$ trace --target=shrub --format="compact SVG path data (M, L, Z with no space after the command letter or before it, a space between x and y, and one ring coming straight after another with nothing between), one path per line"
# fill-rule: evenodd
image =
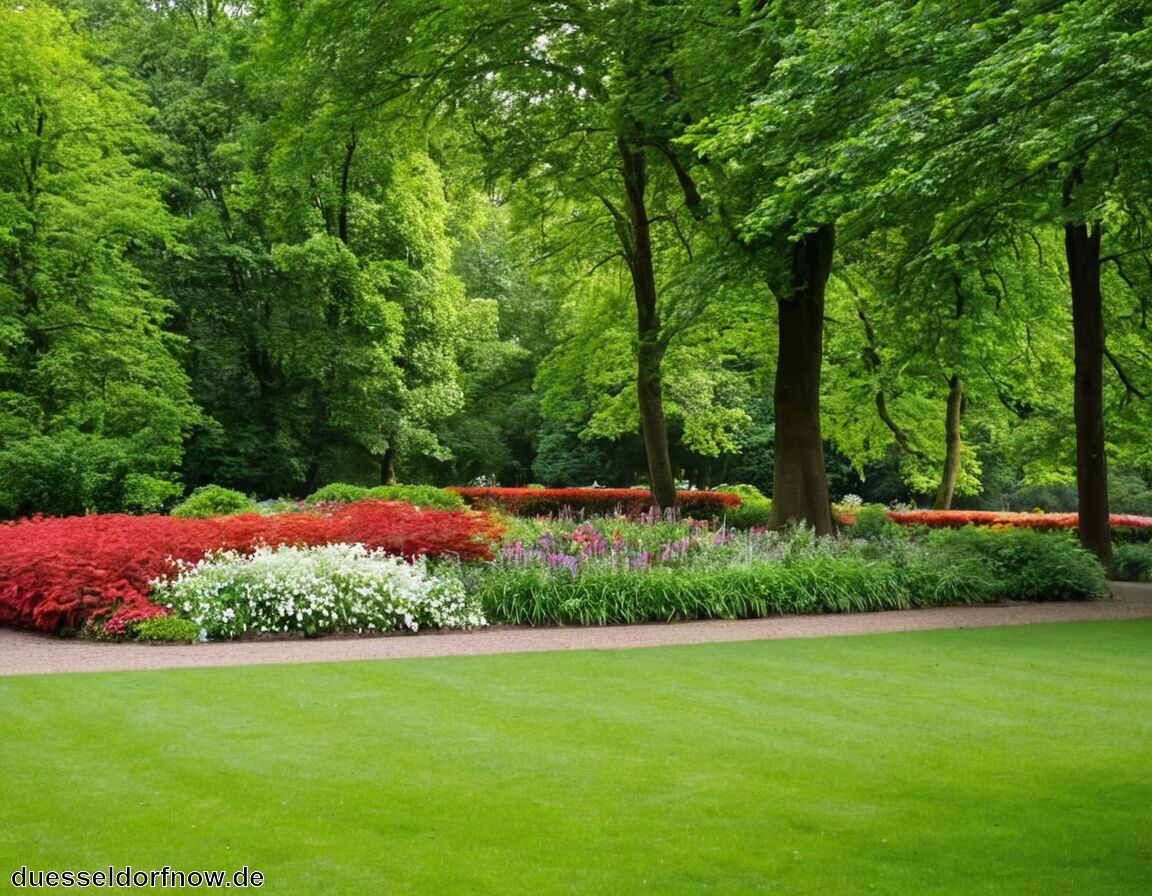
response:
M462 496L469 505L484 509L501 510L515 516L555 515L567 509L584 514L609 514L620 512L630 515L640 515L652 507L651 493L644 489L594 489L590 488L554 489L478 487L454 487L449 490ZM738 495L704 491L679 491L677 495L678 508L686 516L705 517L720 516L740 503Z
M156 616L137 622L133 628L132 632L136 639L142 641L148 641L178 643L196 643L199 639L199 627L191 620L166 615Z
M363 486L337 482L326 485L314 492L305 499L305 503L309 505L332 502L339 503L350 503L364 499L368 494L369 489Z
M341 631L356 632L476 627L486 624L477 602L467 594L458 580L429 572L422 559L410 563L379 550L369 550L357 544L332 544L319 547L259 547L250 557L226 551L184 567L174 579L156 582L155 599L167 603L212 638L233 639L247 634L303 632L307 637Z
M164 614L163 609L147 603L139 604L133 601L125 601L114 607L108 614L92 615L86 619L82 634L95 639L120 641L129 639L133 634L137 626L152 618L156 618Z
M854 510L850 527L850 534L856 537L873 539L894 536L899 530L899 526L890 518L889 513L884 507L877 505L867 505Z
M451 510L463 509L466 505L464 499L458 494L448 490L426 485L392 485L388 486L378 486L367 491L365 497L369 499L389 501L402 501L413 505L432 509Z
M1114 547L1114 559L1116 578L1122 581L1147 582L1152 581L1152 544L1119 544Z
M215 485L207 485L194 490L187 499L172 509L170 516L185 519L204 519L255 512L257 505L241 492Z
M488 514L469 511L424 509L397 502L379 502L366 500L342 508L331 514L327 529L327 537L310 541L311 544L334 542L360 543L369 548L377 548L411 559L418 556L449 557L466 561L491 559L491 544L504 532L501 524ZM295 543L293 539L279 538L277 543ZM284 515L278 519L291 520L294 515Z
M114 438L64 429L49 435L31 434L23 438L0 441L0 517L11 518L34 512L60 514L154 511L180 494L181 490L163 461L164 450L153 455L141 442L131 438Z
M739 505L726 509L724 515L727 525L737 528L763 527L767 525L770 517L772 502L752 485L741 484L730 486L722 486L716 489L717 492L737 495L740 499Z
M126 511L137 513L155 512L181 494L182 488L175 482L143 474L130 473L125 476L123 484L123 506Z
M1104 570L1094 556L1077 544L1069 533L1047 533L1017 529L995 530L969 526L962 529L934 531L928 543L943 563L979 563L985 566L997 585L997 598L1004 599L1050 601L1100 598L1109 594Z

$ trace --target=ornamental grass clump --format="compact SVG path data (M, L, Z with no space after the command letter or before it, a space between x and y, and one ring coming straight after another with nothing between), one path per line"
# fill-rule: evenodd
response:
M260 547L248 557L230 550L211 555L194 564L185 564L175 577L154 582L153 601L167 604L173 612L196 623L206 639L233 639L256 633L301 633L310 637L336 632L417 631L426 628L474 628L487 624L478 602L469 596L458 579L442 572L431 573L422 557L410 561L358 544L332 544L318 547Z

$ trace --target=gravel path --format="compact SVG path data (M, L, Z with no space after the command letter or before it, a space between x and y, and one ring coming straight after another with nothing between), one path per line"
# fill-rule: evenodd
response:
M627 626L536 628L501 627L478 631L378 636L154 646L67 640L39 633L0 629L0 676L11 675L384 659L583 649L599 650L729 641L832 636L933 629L1021 625L1032 623L1152 618L1152 584L1112 583L1113 597L1107 600L1069 603L1011 603L998 605L814 616L783 616L755 620L694 622Z

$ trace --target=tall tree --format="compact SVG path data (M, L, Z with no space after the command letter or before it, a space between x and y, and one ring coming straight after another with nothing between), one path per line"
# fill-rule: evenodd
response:
M196 397L210 414L190 446L188 472L193 481L214 480L266 494L307 493L324 478L393 479L399 457L445 456L434 426L461 409L456 309L462 299L460 285L451 274L443 183L415 130L372 114L337 111L323 88L323 70L305 50L296 55L264 39L267 30L258 10L206 0L181 0L160 6L128 2L100 26L121 37L119 55L148 85L159 133L167 139L171 205L184 221L183 250L168 276L179 305L181 327L192 339L189 361Z
M158 181L143 168L156 152L145 125L146 111L122 74L93 63L93 48L57 10L34 1L0 6L0 346L0 503L2 512L153 509L179 491L176 474L185 434L197 418L177 356L181 342L165 330L169 307L148 275L172 240L173 224L160 201Z
M1059 383L1072 372L1062 364L1071 351L1056 244L1037 241L1028 234L1000 234L1005 245L976 252L969 247L939 245L933 254L922 251L924 225L911 221L904 228L879 231L849 249L834 280L834 299L828 316L840 323L830 334L830 361L826 405L833 444L852 460L858 471L894 453L904 480L917 495L932 495L934 507L946 510L952 496L979 494L982 455L1002 452L1003 441L992 434L1016 432L1021 465L1040 463L1050 471L1060 463L1048 446L1025 450L1025 439L1037 437L1037 425L1071 399ZM963 436L962 431L981 434L979 438Z
M442 108L455 105L488 153L493 172L506 182L530 178L550 185L568 197L598 203L598 210L583 206L615 240L615 250L629 271L636 316L636 393L653 497L661 507L675 503L675 488L668 451L662 366L668 341L661 317L654 227L660 223L652 210L665 180L679 193L685 172L671 141L678 123L669 114L667 98L676 92L670 80L671 16L676 5L640 0L538 6L505 0L477 7L425 10L416 5L392 8L390 16L374 19L359 8L334 9L327 3L314 3L293 18L285 14L286 29L323 48L336 81L343 84L348 104L381 104L413 92ZM402 26L413 39L398 46L394 34ZM349 54L342 49L351 43L371 51ZM685 202L698 201L698 195L689 190Z
M877 190L889 203L934 204L937 241L982 243L989 233L1009 222L1063 231L1072 308L1075 349L1075 422L1081 542L1111 568L1102 367L1107 356L1101 276L1109 239L1129 245L1123 230L1132 225L1132 197L1146 194L1152 170L1146 149L1152 136L1144 109L1147 86L1152 75L1152 30L1141 2L1089 2L1055 5L1038 2L934 13L921 8L900 20L887 19L900 40L936 47L928 71L903 79L874 121L855 138L868 153L891 151L900 160ZM963 15L968 26L940 29L940 17Z
M727 141L710 144L747 167L763 168L739 141L773 154L782 149L787 159L750 219L762 227L801 209L801 221L837 220L848 235L894 217L933 216L935 243L980 243L1006 222L1064 230L1077 332L1076 417L1082 541L1109 565L1106 461L1100 401L1101 368L1105 350L1098 310L1101 243L1114 210L1124 204L1117 188L1147 182L1147 155L1124 149L1149 145L1147 119L1142 110L1152 57L1146 11L1141 2L1036 3L928 5L901 1L861 6L845 17L846 4L831 4L786 49L787 62L777 66L767 90L731 124ZM809 146L795 144L786 137L807 132Z
M706 193L724 227L748 251L776 302L778 351L773 389L775 432L772 527L801 523L828 534L832 526L820 406L826 287L833 266L842 189L828 178L824 146L848 130L871 89L871 79L839 71L798 79L796 61L830 38L827 27L836 18L834 4L816 4L802 11L789 4L753 3L736 10L703 2L691 5L698 17L694 43L679 56L687 81L704 85L692 104L696 120L687 139L711 169ZM713 73L717 51L734 61L727 73ZM788 189L789 181L800 171L806 172L803 189Z

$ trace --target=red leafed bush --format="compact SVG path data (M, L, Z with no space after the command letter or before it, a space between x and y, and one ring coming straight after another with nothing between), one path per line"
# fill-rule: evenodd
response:
M970 524L978 526L1008 526L1033 529L1075 529L1078 525L1078 513L1032 513L958 510L954 511L919 510L915 511L889 511L887 515L896 524L909 526L924 525L935 528L960 527ZM1120 514L1113 514L1110 518L1112 528L1135 529L1152 529L1152 517ZM851 525L856 520L851 513L843 512L838 517L841 523Z
M610 514L619 510L628 515L637 515L648 511L653 503L650 491L640 489L606 489L578 488L556 489L455 487L447 490L460 494L469 505L483 509L500 510L515 516L534 516L555 514L567 508L588 513ZM741 502L737 494L703 491L681 491L677 493L677 506L685 515L694 516L721 515L726 508L738 506Z
M410 558L418 555L437 556L453 556L465 560L491 560L490 544L504 533L503 527L487 514L468 511L422 509L403 502L362 501L343 507L331 516L332 535L328 542L360 543L371 548L379 548Z
M465 559L490 559L489 542L501 534L501 528L487 515L473 512L421 510L404 503L360 502L327 514L297 513L268 516L250 515L208 519L181 519L158 516L103 515L63 518L36 518L0 524L0 624L13 623L45 630L78 629L91 619L142 619L165 612L148 601L149 582L172 571L174 559L194 563L208 551L230 549L246 552L261 544L316 545L337 542L358 542L408 557L453 555Z

